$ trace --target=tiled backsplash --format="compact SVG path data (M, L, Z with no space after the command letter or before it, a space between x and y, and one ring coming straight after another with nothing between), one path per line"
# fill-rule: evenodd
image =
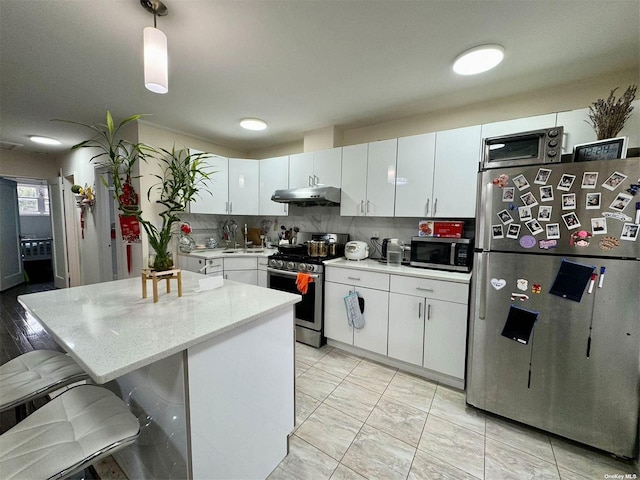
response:
M339 215L339 207L302 207L290 205L289 215L285 217L274 217L226 215L183 214L182 219L190 223L193 230L192 236L197 243L204 243L204 239L214 236L219 242L221 233L220 227L226 221L234 220L238 225L237 242L242 243L242 230L245 223L251 228L259 228L263 220L269 220L270 225L268 237L277 240L280 226L284 225L287 229L297 227L304 232L315 232L348 233L351 240L360 240L368 242L375 232L379 238L397 238L406 243L410 242L411 237L418 234L418 223L421 218L375 217L343 217ZM465 219L465 237L473 236L474 228L474 219Z

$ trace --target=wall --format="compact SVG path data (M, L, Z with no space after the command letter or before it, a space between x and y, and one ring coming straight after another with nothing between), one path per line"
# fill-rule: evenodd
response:
M456 128L553 112L585 108L599 98L606 98L613 88L620 87L616 94L620 95L628 85L640 83L637 69L627 69L595 77L585 79L579 82L559 84L553 89L545 89L440 111L409 116L390 121L382 122L356 128L345 127L341 132L342 141L334 146L345 146L436 131ZM313 138L307 143L306 135L302 151L297 144L286 144L250 151L253 158L265 158L296 153L313 149L332 148L327 143L321 144L313 141L316 130L307 133Z
M58 176L59 170L58 156L49 154L20 151L19 149L9 151L0 150L0 176L29 178L38 179L49 179Z

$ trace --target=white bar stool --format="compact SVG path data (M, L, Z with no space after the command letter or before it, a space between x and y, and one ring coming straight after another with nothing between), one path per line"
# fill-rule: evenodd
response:
M139 434L139 421L128 409L125 403L109 390L93 385L81 385L70 389L55 398L29 416L24 420L0 436L0 471L4 480L30 479L62 479L82 470L98 460L134 442Z
M0 412L23 404L44 396L67 385L87 379L88 375L72 358L62 352L47 350L35 350L19 356L0 366Z

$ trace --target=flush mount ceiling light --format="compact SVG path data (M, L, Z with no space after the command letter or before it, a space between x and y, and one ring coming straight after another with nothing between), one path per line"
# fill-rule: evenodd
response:
M30 140L35 143L47 145L61 145L61 142L59 140L48 137L32 135L33 136L29 136Z
M245 118L240 121L240 125L243 129L258 131L267 129L267 123L262 120L255 118Z
M163 32L156 28L156 20L157 16L165 16L169 13L166 7L160 0L139 0L144 9L153 14L154 18L154 27L145 27L143 32L144 40L144 75L145 87L149 90L155 93L164 94L168 92L168 68L167 37Z
M500 64L504 57L504 49L501 45L493 44L488 44L472 48L462 53L454 60L453 67L454 72L460 75L472 75L481 73L489 70Z

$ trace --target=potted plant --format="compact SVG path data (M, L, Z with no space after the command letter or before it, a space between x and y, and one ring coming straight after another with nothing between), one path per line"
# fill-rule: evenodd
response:
M148 266L155 270L164 270L172 268L173 262L170 244L174 224L180 221L179 214L185 211L189 203L197 197L200 189L208 191L204 183L213 172L207 172L203 158L207 153L192 154L186 149L176 150L174 146L171 150L157 149L142 143L134 143L122 137L122 130L129 123L140 119L143 115L136 115L126 118L116 125L111 114L107 109L106 124L90 125L64 120L94 130L95 136L73 146L71 150L81 148L96 148L99 152L91 158L96 164L107 168L113 180L114 198L118 204L118 209L125 215L135 217L147 234L149 245L155 253L153 262ZM160 208L158 214L161 221L159 225L144 217L131 182L135 164L140 158L144 161L155 160L160 168L159 173L153 175L158 181L149 187L146 198L150 201L153 193L157 196L155 202ZM104 185L108 187L106 179L100 178Z
M596 133L598 140L613 138L622 130L627 119L629 118L634 107L630 105L634 100L637 89L637 85L631 85L626 90L622 96L616 100L614 94L617 88L611 90L609 97L605 100L600 98L589 107L588 121Z

